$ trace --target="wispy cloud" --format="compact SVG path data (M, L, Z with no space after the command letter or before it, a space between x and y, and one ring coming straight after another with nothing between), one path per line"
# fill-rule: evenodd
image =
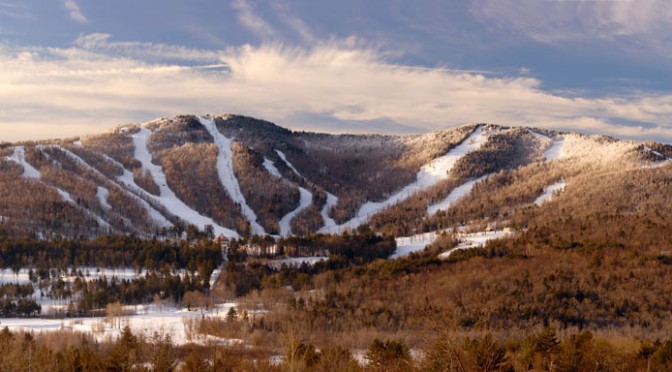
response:
M572 1L554 0L547 1L533 0L472 0L471 12L486 25L512 30L542 43L558 43L582 41L619 41L620 46L636 45L654 49L661 54L672 57L670 52L672 33L672 3L666 0L576 0ZM625 38L629 43L622 43Z
M71 19L77 22L82 23L87 23L88 21L86 17L81 11L79 5L74 1L76 0L66 0L64 4L65 8L69 11L69 15Z
M624 137L655 138L672 141L672 95L656 94L639 94L593 98L566 95L545 91L541 80L518 76L492 76L476 73L393 64L386 56L395 55L354 39L323 41L308 47L289 47L274 43L210 51L167 45L112 41L108 34L83 35L69 48L55 48L0 46L0 81L6 82L0 93L0 140L71 135L98 131L116 124L184 113L243 113L271 120L283 125L300 129L329 128L335 132L354 129L360 123L367 131L390 132L392 128L438 129L470 122L485 122L598 132ZM178 64L164 61L150 62L147 54L185 62ZM41 124L41 131L36 133L34 124Z
M233 0L231 7L238 12L238 21L245 27L263 40L272 40L276 38L276 31L261 17L255 13L252 5L245 0Z
M31 11L29 7L21 2L13 1L8 1L0 1L0 16L4 16L17 19L28 20L34 20L35 18Z

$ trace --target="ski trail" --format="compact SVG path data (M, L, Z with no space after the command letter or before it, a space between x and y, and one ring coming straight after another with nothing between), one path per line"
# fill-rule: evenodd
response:
M217 170L221 183L225 188L229 195L235 203L239 204L244 215L251 225L252 233L258 235L264 235L265 231L261 225L257 222L257 217L254 211L248 205L242 193L238 182L233 171L233 156L232 147L233 141L220 133L216 126L216 124L213 120L204 118L199 118L200 122L213 138L215 143L218 148L217 165Z
M471 135L460 144L441 157L435 159L423 166L416 176L416 181L408 185L386 200L379 202L367 202L360 208L355 217L341 225L338 225L329 229L324 228L319 232L340 232L347 228L353 229L362 224L368 221L370 217L386 208L396 204L406 199L415 193L428 188L447 178L451 170L460 158L472 151L478 150L487 140L488 136L483 127L478 127Z
M307 208L312 204L312 193L305 189L306 188L299 187L300 197L300 203L298 207L294 210L288 213L283 217L279 223L280 227L280 236L288 236L292 234L291 224L291 220L295 217L302 211Z
M298 170L287 160L286 156L282 151L275 149L275 151L278 155L289 168L298 176L302 178L304 178Z
M288 236L292 234L291 221L302 211L309 207L312 203L313 194L303 187L297 186L300 193L300 199L299 206L294 210L286 214L279 222L281 236ZM264 167L268 170L270 174L280 179L284 179L273 162L265 158L264 159ZM281 158L290 168L294 170L294 168L286 159L281 156Z
M22 146L18 146L14 148L14 152L8 159L17 163L23 167L24 171L23 176L32 179L41 180L41 172L35 168L25 160L25 148ZM95 220L100 227L108 229L108 231L114 231L111 225L101 217L89 210L78 205L70 193L58 187L42 183L45 185L56 190L63 200L73 205Z
M167 183L166 176L161 167L152 163L152 157L148 150L147 143L148 137L151 132L146 127L140 127L138 132L132 136L135 149L134 157L142 163L143 168L149 171L160 189L160 196L156 196L148 194L153 199L157 201L167 209L170 213L183 219L188 223L192 224L203 230L207 224L213 226L216 235L223 235L230 238L237 238L239 235L234 231L219 225L210 218L200 214L188 206L178 198L174 192L168 187Z
M534 202L535 205L539 206L545 202L551 200L556 192L560 192L563 191L566 185L564 179L562 179L555 183L550 185L544 189L544 191Z
M151 219L159 225L159 227L170 227L174 225L169 221L158 211L143 199L137 196L123 187L120 187L123 192L130 196L140 204L148 213ZM123 169L124 173L122 176L117 177L117 181L123 184L129 189L131 185L145 193L144 196L151 195L147 193L136 184L132 173L124 168L120 163L105 154L100 154L107 160L117 165ZM107 177L76 154L61 146L53 145L77 163L90 170L95 174L107 180ZM112 208L107 201L109 196L109 190L105 189L105 201L101 200L101 205L111 210ZM99 187L99 198L101 197Z
M324 223L324 227L320 231L324 230L325 231L331 231L337 229L337 224L329 215L330 210L335 206L336 206L338 202L338 198L332 194L327 192L327 198L326 202L321 211L321 215L323 219Z
M565 157L566 155L563 150L565 142L564 138L559 140L555 141L549 137L533 131L528 129L528 132L543 143L551 143L550 147L545 150L544 155L546 161L550 161L561 158Z
M450 193L447 197L438 203L435 204L428 207L427 212L429 216L433 215L440 210L446 210L454 204L469 194L477 183L487 178L489 176L487 175L474 180L471 180L459 186L452 191Z

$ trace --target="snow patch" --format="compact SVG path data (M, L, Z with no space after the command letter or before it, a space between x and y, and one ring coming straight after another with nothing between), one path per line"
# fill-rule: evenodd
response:
M108 201L109 195L109 190L106 188L98 186L97 189L97 196L99 200L102 207L106 209L112 209L112 208Z
M448 259L452 253L461 250L480 248L484 246L488 241L502 238L513 235L513 232L506 230L496 230L498 231L481 232L458 235L457 238L461 240L461 243L457 246L443 253L438 256L439 259Z
M266 158L264 158L263 166L271 175L277 178L283 178L279 171L275 165L272 161Z
M564 138L555 141L551 138L531 130L527 131L544 144L550 143L550 146L545 150L544 155L546 161L550 161L562 158L566 156L564 149L565 142Z
M544 189L544 191L534 202L535 205L539 206L545 202L551 200L555 194L559 193L563 191L566 185L564 179L562 179L555 183L550 185Z
M7 159L14 161L23 167L24 171L23 176L28 178L37 179L39 180L41 178L41 174L38 170L28 163L25 159L25 148L22 146L18 146L14 148L13 154Z
M152 199L157 201L167 209L171 213L179 217L203 230L207 224L213 226L216 235L223 235L230 238L237 238L239 235L234 231L219 225L210 218L200 214L181 201L167 185L166 176L161 167L152 163L152 157L148 150L147 143L150 132L146 127L140 127L137 133L132 135L133 142L135 146L135 158L140 161L144 169L149 171L160 189L160 196L156 196L148 194ZM133 176L125 171L123 178L132 180Z
M408 256L412 253L424 250L429 245L435 242L438 237L444 232L442 231L435 231L433 232L423 233L408 237L401 237L395 239L397 247L395 253L388 258L392 259Z
M301 174L287 159L285 154L281 151L276 149L275 151L278 155L296 175L302 178L304 178Z
M445 199L435 204L428 207L427 214L430 216L435 214L440 210L446 210L458 201L463 198L471 192L475 184L487 178L487 175L477 179L469 181L459 186L452 191L450 193Z
M329 231L337 229L337 223L330 216L329 218L329 213L332 208L336 206L338 202L338 198L332 194L327 192L327 198L326 202L321 211L321 215L324 222L324 226L322 230L326 230Z
M253 234L262 235L266 233L263 228L257 221L257 216L247 203L241 191L233 170L233 156L232 147L233 141L221 134L217 128L216 124L213 120L204 118L199 118L200 122L213 138L215 143L218 148L217 165L217 171L222 184L234 202L240 205L243 214L250 223Z

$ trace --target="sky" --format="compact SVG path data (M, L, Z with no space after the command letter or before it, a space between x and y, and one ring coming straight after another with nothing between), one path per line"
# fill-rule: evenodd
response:
M672 143L672 3L667 0L385 0L265 0L132 0L0 0L0 142L66 137L104 132L117 126L181 114L243 114L267 120L291 129L330 132L408 134L448 128L468 123L482 122L604 134L622 138Z

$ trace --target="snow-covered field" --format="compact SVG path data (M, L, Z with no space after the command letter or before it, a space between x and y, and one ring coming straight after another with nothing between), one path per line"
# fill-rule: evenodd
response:
M158 197L151 195L153 199L157 200L171 213L198 227L199 229L204 230L206 225L212 225L216 235L223 235L230 238L237 238L238 234L234 231L219 225L213 220L200 214L188 206L176 196L174 192L168 187L165 173L161 167L152 163L152 157L147 146L147 141L151 132L146 127L140 127L138 132L132 136L135 147L135 158L140 161L144 169L148 170L151 174L154 180L160 189L160 195Z
M466 139L462 143L451 150L446 154L433 160L429 163L423 166L416 176L416 181L401 190L382 202L367 202L360 208L355 217L343 224L330 229L323 228L320 232L339 232L347 228L353 229L365 222L373 215L388 207L396 204L406 199L417 192L428 188L447 178L449 173L459 159L470 152L478 149L488 140L488 135L483 127L479 127Z
M555 194L559 193L563 191L566 185L566 184L563 178L562 180L550 185L544 189L544 191L534 202L535 205L539 206L545 202L551 200Z
M253 234L264 235L265 231L261 225L257 221L257 216L247 203L245 198L242 193L236 177L233 171L233 153L231 148L233 141L222 134L217 128L216 124L213 120L205 118L199 118L200 122L213 138L215 144L218 148L217 165L217 171L222 184L233 201L240 206L243 213L246 218L250 222Z
M118 318L117 326L115 327L104 317L55 319L35 318L0 318L0 327L7 327L13 331L26 330L24 331L46 332L64 330L69 330L90 333L98 340L113 339L119 336L124 326L128 325L134 333L148 337L152 337L155 332L161 335L169 334L175 344L181 345L189 342L202 343L211 342L234 343L243 342L239 340L218 339L211 336L199 335L191 331L189 325L190 321L194 322L203 318L224 318L231 307L235 307L236 303L225 303L217 306L210 310L198 310L190 311L183 309L153 305L141 306L128 306L123 309L137 314Z

